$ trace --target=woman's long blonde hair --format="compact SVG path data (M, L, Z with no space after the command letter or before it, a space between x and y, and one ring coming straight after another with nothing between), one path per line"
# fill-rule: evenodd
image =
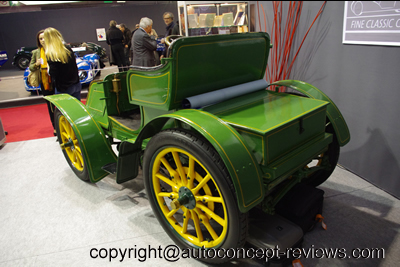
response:
M68 58L71 54L69 50L65 47L63 43L64 39L59 31L51 27L45 29L44 34L45 47L46 57L50 60L56 62L66 63L68 62Z

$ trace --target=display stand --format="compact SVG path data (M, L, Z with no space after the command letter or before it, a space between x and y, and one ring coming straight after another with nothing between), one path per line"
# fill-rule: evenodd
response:
M249 23L248 19L250 16L250 11L248 2L238 1L224 1L226 2L218 1L205 2L191 1L178 1L178 12L181 35L186 36L196 36L214 34L220 34L241 33L249 31Z

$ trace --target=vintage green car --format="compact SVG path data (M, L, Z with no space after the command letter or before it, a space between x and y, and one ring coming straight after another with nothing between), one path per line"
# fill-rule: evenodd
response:
M273 82L274 91L264 79L271 43L267 32L177 38L168 48L168 57L163 59L161 65L154 67L131 67L128 71L108 75L101 81L93 81L90 85L86 105L71 96L63 94L45 97L57 107L55 120L58 137L63 152L71 168L80 179L94 183L99 181L110 173L115 173L117 184L136 178L141 167L148 198L156 217L174 242L182 248L236 248L244 246L248 228L248 212L256 207L273 214L276 203L297 183L305 183L316 186L322 183L330 176L337 164L340 147L349 142L350 135L345 121L335 104L320 90L305 82L293 80ZM278 92L277 88L290 88L291 93ZM118 154L114 153L112 145L118 143ZM226 259L208 259L215 264Z

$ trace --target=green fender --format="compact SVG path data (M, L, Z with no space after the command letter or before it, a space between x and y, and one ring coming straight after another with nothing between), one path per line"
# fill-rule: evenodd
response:
M56 106L69 122L74 130L81 146L82 152L86 160L90 181L94 183L97 182L109 174L100 168L103 166L110 163L115 163L117 160L116 156L111 147L102 129L91 116L84 104L75 98L67 94L58 94L55 95L43 97L52 103Z
M169 119L176 119L192 127L208 140L220 155L228 170L234 185L237 197L239 208L241 212L247 212L263 200L264 196L264 189L262 177L262 173L255 158L248 148L244 140L238 132L219 118L209 113L200 110L186 109L170 114L164 114L154 119L147 124L138 136L137 145L140 145L141 141L159 132Z
M284 86L298 91L311 98L322 100L326 101L330 103L327 107L327 115L334 128L336 135L338 138L338 142L340 146L346 145L350 140L350 133L347 125L341 113L337 107L330 98L321 91L315 87L310 84L301 81L295 80L283 80L279 81L269 84L271 85Z

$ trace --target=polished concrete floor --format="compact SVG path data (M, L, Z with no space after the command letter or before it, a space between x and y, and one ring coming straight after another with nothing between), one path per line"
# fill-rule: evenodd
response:
M0 69L0 101L11 100L21 98L26 98L31 96L31 94L25 90L24 85L23 77L24 71L20 70L17 67L12 69Z
M11 69L0 69L0 108L4 108L23 105L30 104L45 103L42 95L32 94L25 90L23 76L25 71L17 69L16 67ZM102 69L100 75L95 78L101 80L110 73L115 73L118 69L116 65L110 66L108 62L104 62L106 66ZM82 93L85 94L87 93L88 85L82 87Z
M132 266L140 263L141 266L167 265L178 264L188 266L203 266L204 264L192 259L180 259L175 264L162 259L152 257L141 263L138 253L135 259L133 251L130 258L126 257L122 260L121 254L110 261L109 256L117 250L133 249L160 248L166 248L174 243L159 224L152 211L145 193L141 173L135 180L119 185L111 174L96 184L85 183L76 177L67 163L60 149L55 137L5 144L0 151L0 266ZM323 230L320 225L304 236L303 248L310 252L308 258L302 257L301 261L304 266L398 266L400 259L400 201L355 175L338 166L329 180L319 187L325 191L324 213L327 230ZM346 253L346 259L333 258L316 258L322 255L316 249L328 249L337 248ZM354 248L357 256L362 249L365 257L372 254L372 250L384 249L384 254L374 256L380 258L353 259L349 255ZM247 259L226 264L223 266L261 266L260 262ZM92 258L102 249L101 257ZM106 254L106 250L114 252Z

